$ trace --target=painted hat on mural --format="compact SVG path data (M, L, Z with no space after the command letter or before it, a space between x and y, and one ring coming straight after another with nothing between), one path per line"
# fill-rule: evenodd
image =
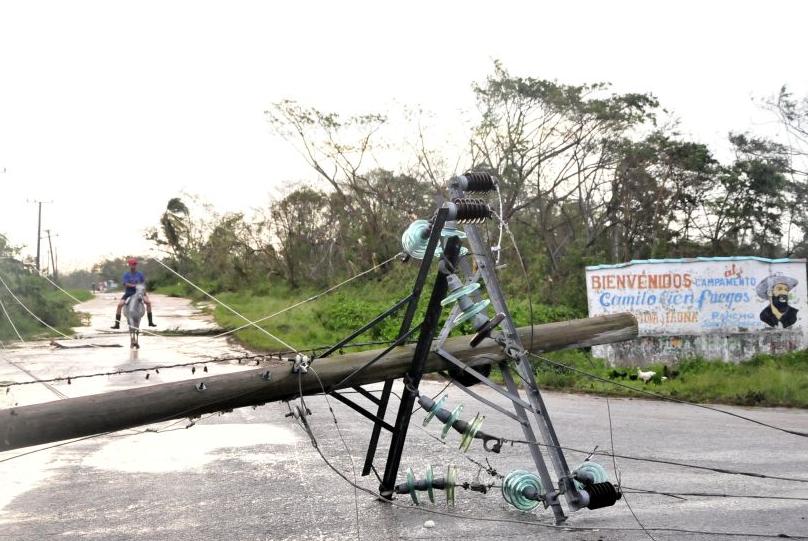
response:
M764 300L769 298L771 289L778 284L784 284L790 290L794 288L798 283L797 279L779 274L775 275L771 275L757 284L756 288L756 292L759 298Z

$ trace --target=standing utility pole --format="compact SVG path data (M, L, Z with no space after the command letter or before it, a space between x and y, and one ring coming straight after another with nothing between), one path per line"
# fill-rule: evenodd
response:
M40 260L41 262L41 226L42 204L53 202L51 201L44 201L34 200L33 202L38 205L38 221L37 225L36 258L36 264L37 272L41 270Z
M41 233L41 220L42 202L38 200L38 215L37 238L36 266L38 272L41 270L40 261L40 255Z
M49 252L51 263L51 273L54 277L54 281L58 279L58 273L56 265L55 257L55 253L53 249L51 237L51 230L47 229L46 231L48 239L49 247Z

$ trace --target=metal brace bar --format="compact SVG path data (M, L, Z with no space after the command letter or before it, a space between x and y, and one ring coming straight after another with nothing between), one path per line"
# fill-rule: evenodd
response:
M460 249L460 240L455 235L447 239L433 288L427 306L411 365L405 377L405 386L402 392L395 425L395 430L392 435L384 472L379 490L382 498L392 499L410 420L427 359L432 349L432 342L438 330L440 316L442 312L441 302L448 292L448 274L453 271ZM433 227L443 227L447 210L442 208L438 214Z
M339 382L331 387L333 389L339 388L351 380L374 364L394 349L399 346L409 338L416 331L420 329L422 325L419 325L414 327L407 332L369 361L364 364L345 377Z
M394 431L394 427L382 419L369 412L361 406L347 398L337 392L331 392L330 395L372 421L388 431L392 432Z
M482 374L467 365L443 349L439 349L435 352L441 357L452 363L462 371L471 375L509 400L534 413L538 413L533 408L531 404L522 400L519 396L502 389L500 386Z
M513 413L478 394L452 378L448 373L440 372L441 375L452 382L453 386L468 394L473 398L485 404L506 416L520 423L524 422L518 416Z
M352 386L352 389L366 398L375 404L380 404L380 399L367 390L360 386Z
M373 319L341 340L337 343L329 348L323 353L315 358L320 358L327 357L347 344L352 340L365 332L401 308L403 305L411 300L412 295L409 295L401 300L385 311L377 316Z
M542 482L546 487L547 492L545 502L553 511L555 518L557 524L565 521L566 517L560 504L558 497L558 492L537 443L537 439L534 433L525 409L517 403L512 403L517 414L523 421L522 426L525 439L529 442L528 446ZM514 380L507 362L501 362L499 366L505 382L508 389L515 394L519 393L518 388Z
M527 399L544 442L550 445L548 453L557 475L563 484L567 500L573 509L578 507L579 493L570 476L568 466L545 408L529 361L519 338L516 327L508 310L502 290L494 268L494 261L490 248L483 240L477 226L472 224L464 226L469 246L477 264L477 269L484 281L488 295L495 310L506 315L501 325L506 353L517 362L517 372L525 383ZM543 484L551 483L547 486L554 486L538 446L530 444L529 447ZM548 502L553 511L557 525L567 519L556 495L548 493ZM514 394L519 395L519 391L514 381L507 363L500 363L507 389ZM457 182L450 182L450 195L453 200L464 196L463 190ZM537 441L533 435L532 427L528 425L523 427L527 441ZM514 402L514 407L520 417L526 414L521 404Z
M409 300L409 304L402 321L399 332L399 338L409 331L428 275L446 218L447 213L444 211L437 214L417 277ZM362 476L366 476L371 472L381 430L379 425L373 425L362 473ZM394 380L390 379L384 382L376 417L384 419L387 407L392 390Z

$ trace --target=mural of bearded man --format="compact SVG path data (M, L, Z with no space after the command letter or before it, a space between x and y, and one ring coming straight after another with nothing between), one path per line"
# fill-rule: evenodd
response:
M797 320L797 309L789 305L789 292L797 285L798 279L778 274L769 276L757 284L756 293L760 299L770 302L760 313L760 319L769 326L775 328L779 326L783 328L790 328Z

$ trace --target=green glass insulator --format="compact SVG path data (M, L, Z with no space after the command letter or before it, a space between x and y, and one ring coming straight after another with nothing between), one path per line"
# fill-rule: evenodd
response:
M486 418L478 413L477 414L470 424L468 428L463 435L459 449L466 453L485 419Z
M573 477L577 472L585 473L592 477L594 483L600 483L608 481L608 475L604 467L598 463L590 461L585 461L577 466L573 471ZM584 488L584 484L576 479L575 484L579 490Z
M450 465L447 467L446 482L446 489L445 487L447 502L448 505L454 505L455 501L455 488L457 485L457 467L454 465Z
M419 505L419 501L415 487L415 482L416 482L414 474L411 468L407 468L406 477L407 485L409 490L409 494L413 502L417 505Z
M425 476L427 487L427 491L430 502L434 504L435 503L433 486L434 474L433 469L431 465L429 465L426 470Z
M466 295L470 294L477 290L481 287L478 282L474 282L461 287L453 291L445 298L441 302L441 306L446 306L458 300L462 297Z
M413 258L420 260L424 258L429 238L430 223L426 220L415 220L404 232L401 239L403 251ZM454 236L464 239L466 235L464 232L451 227L444 227L440 234L443 239ZM436 247L434 253L435 257L440 257L443 252L443 248L440 243ZM468 250L461 247L460 256L468 254Z
M452 411L449 418L445 423L441 435L441 439L445 440L446 436L451 428L453 424L460 416L462 412L463 408L463 404L458 404Z
M505 501L519 510L526 512L531 511L539 505L540 500L526 497L526 489L532 489L540 497L544 496L545 492L540 479L535 474L521 470L516 470L509 473L503 481L502 488L502 494Z
M490 303L490 299L485 299L476 303L470 307L466 310L462 312L455 318L454 323L455 326L473 318L477 314L486 310Z
M441 399L436 402L433 407L428 413L424 419L422 425L427 426L430 421L435 417L437 411L441 409L448 398L448 395L444 395Z

